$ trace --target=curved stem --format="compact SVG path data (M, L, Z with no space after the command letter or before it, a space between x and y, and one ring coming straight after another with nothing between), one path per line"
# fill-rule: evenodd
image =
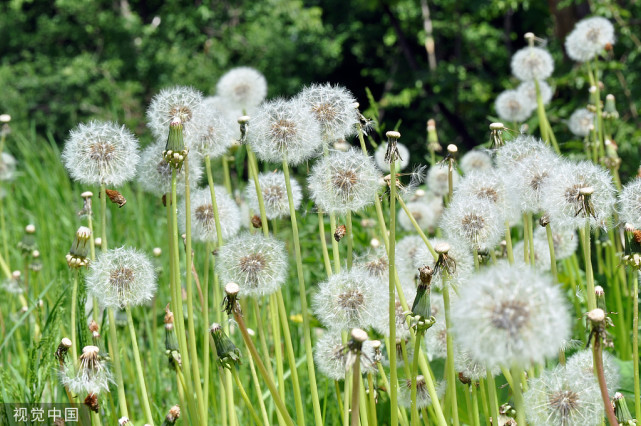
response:
M145 380L145 376L143 371L136 334L130 307L126 306L127 321L130 334L137 376L141 392L141 399L147 423L153 426L153 418L151 411Z
M594 339L593 352L593 358L595 371L597 376L607 418L610 426L618 426L619 424L615 415L613 406L609 397L603 369L602 351L601 344L602 339L601 334L597 333ZM638 362L638 358L634 361Z
M586 282L586 287L588 307L588 312L596 308L596 298L594 289L595 285L591 258L590 227L589 219L586 219L586 223L584 227L581 231L585 266Z

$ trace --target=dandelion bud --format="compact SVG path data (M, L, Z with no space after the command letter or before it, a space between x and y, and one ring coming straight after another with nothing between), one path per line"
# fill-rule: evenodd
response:
M72 245L69 252L66 257L69 268L79 268L87 265L88 263L87 255L88 256L90 247L89 243L91 236L91 231L88 227L81 226L76 232Z
M171 425L175 424L178 419L179 418L181 413L180 408L178 405L174 405L169 411L166 417L165 416L166 424Z
M99 325L92 319L89 325L89 329L91 332L94 340L100 337L99 330Z
M334 234L334 239L338 242L340 242L342 238L346 235L347 231L346 226L344 225L339 225L336 229L335 233Z
M35 236L36 228L34 224L28 224L25 228L25 233L21 241L17 245L20 250L25 254L29 254L36 249L36 240Z
M12 279L15 280L19 280L21 276L21 271L17 270L16 270L12 272Z
M165 312L164 320L165 328L165 348L170 357L174 354L173 353L178 351L178 344L176 335L174 331L174 315L169 308L169 304L166 305Z
M431 283L433 271L429 266L424 266L419 269L419 273L420 283L417 289L417 293L411 308L412 314L419 317L423 321L432 318L431 301Z
M611 93L606 96L605 106L603 112L604 118L612 120L619 118L619 114L616 108L615 97Z
M606 307L605 294L603 287L597 285L594 290L595 292L597 307L601 309L605 312L607 311Z
M231 368L240 362L240 351L229 338L225 333L221 325L214 322L210 328L210 332L214 341L218 358L218 361L222 367ZM229 283L226 287L227 292L229 285L235 283ZM234 291L231 287L229 290Z
M154 257L160 257L162 253L162 249L158 247L155 247L152 252Z
M631 426L637 424L636 420L634 420L627 405L625 398L620 392L616 392L613 397L615 414L620 426Z
M176 169L181 169L184 161L184 158L187 154L183 137L183 126L182 122L179 118L175 118L169 125L169 132L167 141L163 155L164 160L172 167Z
M234 312L240 312L240 306L237 301L237 297L240 290L239 285L234 282L229 282L224 288L226 295L223 301L223 307L226 313L230 315Z

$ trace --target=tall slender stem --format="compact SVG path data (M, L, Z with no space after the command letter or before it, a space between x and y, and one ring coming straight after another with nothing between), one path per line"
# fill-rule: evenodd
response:
M417 392L417 384L418 364L421 345L423 334L422 332L416 334L411 371L411 387L410 391L411 409L411 426L418 426L419 422L418 415L418 410L416 402Z
M454 351L453 340L451 332L452 326L450 316L450 300L448 279L444 273L443 276L443 293L444 309L447 333L446 336L447 358L447 385L452 407L452 417L454 426L459 425L457 396L456 391L456 373L454 363Z
M396 267L395 263L396 213L396 166L394 161L390 161L390 174L391 178L390 191L390 208L389 213L390 217L389 236L388 254L389 264L389 284L388 288L389 306L389 339L391 344L394 345L396 341L396 308L395 281ZM388 351L390 360L390 391L391 413L390 425L395 426L398 424L397 399L398 376L395 350Z
M130 334L136 370L141 393L141 400L147 423L153 426L154 423L149 401L145 380L145 375L143 371L137 340L136 334L130 307L126 306L127 321Z
M308 372L315 422L317 426L323 425L315 373L315 369L313 357L309 316L307 304L307 298L302 261L296 213L292 192L289 169L287 159L283 157L283 169L288 197L289 206L296 261L299 286L299 292L301 304L301 311L303 318L303 331Z
M512 265L514 264L513 248L511 236L511 230L510 225L508 220L506 220L505 223L505 232L506 248L508 260L511 266Z
M558 283L558 276L556 260L555 255L553 235L551 227L549 223L545 226L546 233L549 250L551 265L551 272L555 283Z
M352 219L351 210L346 213L346 236L347 242L347 268L351 270L353 259L353 242L352 223Z
M581 231L585 267L587 299L588 305L588 312L596 308L596 298L594 289L595 285L591 258L590 227L589 219L586 219L586 223L584 227Z
M603 365L601 344L602 342L602 337L600 333L596 333L593 346L593 358L595 371L597 375L600 390L603 401L606 414L610 426L618 426L619 424L614 412L613 406L610 400L605 379ZM638 358L634 361L638 363Z
M100 207L101 221L101 249L104 253L108 248L107 240L106 223L106 188L105 184L101 184L100 189L100 203L101 209Z
M324 263L327 274L329 278L332 274L332 269L328 251L326 239L324 217L323 213L320 211L318 212L319 230L319 237L321 245Z
M498 401L495 381L492 372L488 369L486 374L488 391L489 393L489 401L492 418L492 424L499 424L498 419Z
M238 375L236 367L232 366L230 370L238 389L245 403L246 407L249 411L251 416L254 421L258 426L262 426L262 422L253 408L253 405L246 392Z
M112 308L107 308L109 324L109 349L110 355L113 361L113 366L116 378L116 383L121 417L129 417L128 412L123 379L121 363L120 362L119 346L115 324L115 316Z
M638 420L641 416L641 401L639 375L639 333L638 329L639 325L639 315L638 304L639 300L638 296L639 290L639 282L641 279L641 272L637 271L637 278L633 284L633 328L632 326L633 334L633 363L635 406L635 416Z
M360 354L357 354L356 359L352 367L352 390L351 413L351 426L359 426L359 406L360 398L359 400L360 382Z
M525 425L525 411L523 395L522 393L520 379L523 374L522 368L518 366L514 366L512 369L513 372L512 377L512 388L515 402L517 418L517 424Z
M77 333L76 316L77 304L78 282L78 269L74 267L73 274L73 285L72 289L71 312L71 318L70 323L72 346L72 359L75 366L78 362L77 341Z

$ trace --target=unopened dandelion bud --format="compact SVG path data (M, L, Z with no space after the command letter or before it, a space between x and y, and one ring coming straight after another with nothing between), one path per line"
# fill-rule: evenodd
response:
M587 318L596 326L604 322L606 317L605 315L605 311L604 310L599 308L596 308L587 313Z
M155 247L152 252L153 256L156 257L160 257L162 253L162 249L158 247Z
M183 137L183 126L182 121L178 118L174 118L170 124L168 137L165 149L163 152L163 157L170 166L176 169L181 169L184 161L184 158L187 154Z
M25 233L22 238L20 242L18 242L18 248L25 254L29 254L37 248L35 235L36 229L35 225L30 224L25 227Z
M71 247L66 257L69 268L79 268L87 265L88 261L87 257L89 253L90 247L89 241L92 235L91 231L88 227L81 226L77 230Z
M419 320L426 320L432 318L431 303L431 283L433 271L429 266L424 266L419 269L419 273L420 283L417 288L416 296L413 302L411 310L413 315L418 316Z
M240 362L240 351L234 344L225 333L221 325L217 323L213 323L210 330L215 345L219 363L222 367L231 368Z
M619 114L616 108L615 98L613 94L608 94L606 97L604 109L603 114L604 118L614 120L619 118Z
M251 218L251 223L254 228L259 229L262 227L262 221L259 215L253 215Z
M174 425L179 418L181 413L180 408L178 405L173 405L175 406L171 407L167 415L166 415L164 424L167 425Z
M607 312L606 306L605 293L603 287L602 287L598 285L594 288L596 299L598 309L599 308L605 312Z
M100 337L99 330L99 325L92 319L89 325L89 329L91 332L94 339Z
M634 420L627 405L625 398L620 392L616 392L613 399L614 405L615 414L620 426L629 426L637 424L637 420Z
M344 225L339 225L336 229L335 233L334 234L334 239L338 242L340 242L347 232L346 226Z

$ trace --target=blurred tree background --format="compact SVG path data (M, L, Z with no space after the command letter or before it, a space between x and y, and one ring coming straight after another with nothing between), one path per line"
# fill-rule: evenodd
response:
M510 73L510 56L525 44L523 34L529 31L546 40L557 66L551 82L556 94L548 112L562 147L573 139L562 121L588 100L588 84L581 69L564 56L562 41L578 20L593 13L611 19L617 31L617 43L603 75L607 93L614 93L622 120L615 137L627 166L622 173L634 174L639 163L640 122L637 111L641 102L641 44L638 33L641 2L549 0L544 1L502 0L190 0L8 0L0 4L0 113L11 113L13 131L32 131L63 140L72 126L92 118L118 120L136 131L144 140L151 137L145 129L144 111L151 97L163 87L188 84L212 96L217 79L229 68L245 64L263 72L269 82L269 97L294 95L304 84L329 81L352 89L368 116L374 117L387 129L399 126L405 144L412 146L416 163L423 160L427 118L435 118L442 144L456 143L465 151L488 140L488 123L493 120L495 96L503 90L518 85ZM434 55L428 57L429 27L434 41ZM528 122L536 133L536 116Z

